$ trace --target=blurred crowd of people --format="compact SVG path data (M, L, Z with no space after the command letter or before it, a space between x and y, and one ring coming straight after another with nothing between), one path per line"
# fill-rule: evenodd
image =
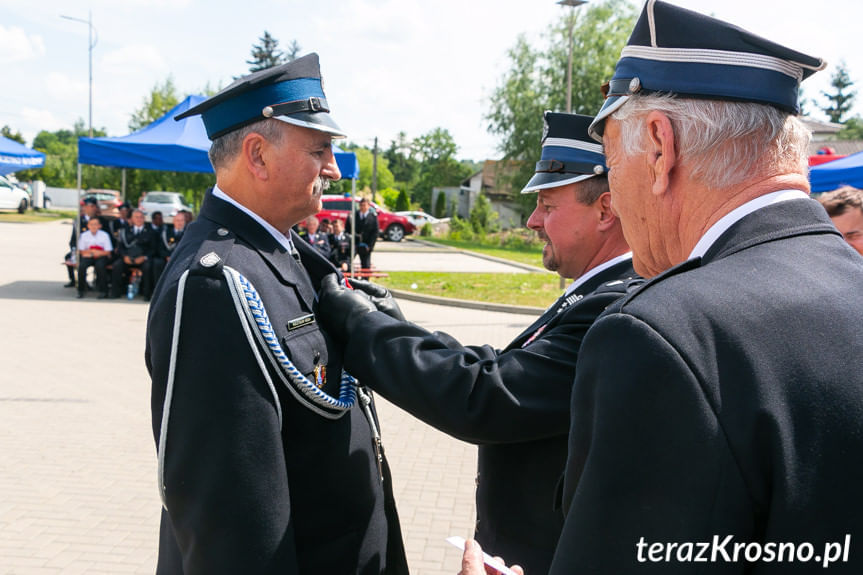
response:
M64 287L77 288L77 298L83 298L88 291L96 291L98 299L119 298L125 295L130 299L141 297L147 302L152 295L153 289L193 215L185 210L177 213L171 223L166 223L161 212L156 211L151 214L151 221L147 222L143 212L125 203L119 208L120 215L116 219L102 216L97 200L88 197L84 202L78 228L73 229L69 244L70 249L65 258L69 280ZM87 275L89 268L94 269L94 281L88 284Z

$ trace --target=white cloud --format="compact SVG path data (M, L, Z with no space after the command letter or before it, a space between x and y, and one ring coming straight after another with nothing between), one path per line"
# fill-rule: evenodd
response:
M86 78L81 79L71 77L64 73L60 72L52 72L47 74L43 77L42 84L44 93L57 101L73 102L75 103L86 102L88 97L88 84Z
M146 44L129 44L105 54L101 60L102 73L133 76L139 76L143 73L156 72L162 72L168 69L167 62L156 46Z
M15 27L5 27L0 24L0 63L6 64L31 60L37 58L45 53L45 46L41 35L28 35L23 29Z
M18 121L19 129L27 142L31 143L36 135L42 130L51 132L70 127L68 122L57 118L50 110L45 109L23 108L20 112Z

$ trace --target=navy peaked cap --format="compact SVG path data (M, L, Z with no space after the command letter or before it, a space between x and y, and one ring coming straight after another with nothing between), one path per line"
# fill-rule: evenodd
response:
M250 74L237 80L214 96L177 116L175 120L200 114L210 140L265 118L273 118L292 124L329 133L337 137L346 136L331 117L323 89L318 54L312 53L287 63Z
M625 103L629 95L637 93L666 93L687 97L752 102L770 105L793 114L799 113L798 96L800 82L827 65L822 59L809 56L777 44L722 21L657 0L648 0L621 55L607 89L605 102L590 128L591 136L601 141L605 119Z
M541 159L536 165L536 173L520 193L530 193L545 189L557 187L577 182L606 173L607 169L602 146L593 141L588 134L588 128L593 120L592 116L551 112L547 110L544 114L544 126Z

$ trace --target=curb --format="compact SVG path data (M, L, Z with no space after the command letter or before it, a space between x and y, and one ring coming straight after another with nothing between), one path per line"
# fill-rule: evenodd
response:
M517 314L541 316L547 309L531 306L521 306L495 303L491 303L434 296L414 293L407 291L392 289L388 288L390 292L396 299L400 299L453 307Z

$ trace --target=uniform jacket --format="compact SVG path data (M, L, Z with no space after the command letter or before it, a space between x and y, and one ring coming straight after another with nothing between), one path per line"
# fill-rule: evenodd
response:
M863 271L863 259L845 244L818 203L805 198L776 203L751 213L726 230L704 256L681 264L652 279L613 307L597 321L584 340L573 391L570 448L563 493L566 522L552 568L553 575L577 573L730 573L785 574L822 572L821 564L800 562L773 561L733 561L732 544L717 550L715 562L677 561L637 561L638 542L722 542L730 534L733 543L811 543L819 557L827 544L851 537L850 562L830 564L830 573L863 573L863 551L854 548L863 538Z
M575 290L577 301L561 309L562 298L502 351L486 346L464 346L445 333L431 333L415 325L397 321L377 311L366 315L346 347L345 362L349 370L381 395L431 425L462 440L479 444L477 487L477 538L487 552L524 566L527 573L546 573L562 526L563 514L553 508L555 488L562 474L566 457L570 393L581 340L597 316L624 293L624 282L617 281L634 275L629 259L597 274Z
M379 227L377 215L374 209L370 208L367 212L365 218L361 218L360 212L355 213L356 225L357 229L356 234L356 240L357 244L364 243L368 245L370 250L373 248L377 240L379 233ZM345 229L346 233L351 233L351 228L350 217L345 222Z
M156 240L155 251L155 256L165 259L171 256L174 250L177 246L185 233L186 228L180 231L175 230L173 226L164 225Z
M138 257L142 255L153 257L156 253L158 237L149 223L145 222L140 232L136 235L134 232L134 227L131 223L126 227L119 230L117 243L118 253L121 256L129 255L131 257Z
M302 404L277 376L266 355L271 351L257 346L272 384L268 383L243 330L223 274L223 266L234 268L250 281L261 297L280 345L299 371L311 377L318 366L326 366L325 391L337 397L341 368L340 353L312 319L315 288L312 281L334 268L294 235L303 266L257 223L228 203L208 194L199 218L186 228L184 240L175 250L154 295L149 315L146 357L152 380L152 426L158 448L165 403L178 287L181 274L190 269L186 283L174 383L164 450L164 484L166 505L162 516L157 574L201 573L356 574L404 574L407 567L385 459L380 480L369 422L358 405L336 419L325 418ZM215 253L219 264L204 268L202 257Z
M343 232L337 236L336 234L329 234L328 238L331 246L330 259L333 264L338 267L344 262L350 261L350 236L346 233Z

